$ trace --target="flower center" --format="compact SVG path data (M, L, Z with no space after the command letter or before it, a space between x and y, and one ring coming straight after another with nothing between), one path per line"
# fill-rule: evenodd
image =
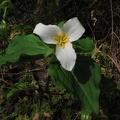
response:
M68 36L65 35L64 32L61 32L61 34L57 36L54 37L54 41L55 40L57 45L58 45L62 48L64 49L66 43L70 41L69 40Z

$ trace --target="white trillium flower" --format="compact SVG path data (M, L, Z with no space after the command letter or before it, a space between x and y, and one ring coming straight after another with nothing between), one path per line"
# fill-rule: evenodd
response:
M62 67L67 70L70 71L72 70L75 64L76 59L76 55L75 50L74 50L71 42L78 40L83 34L85 31L84 27L82 26L77 17L73 17L75 18L69 19L63 26L61 30L58 26L54 25L45 25L41 23L40 23L36 25L34 30L33 33L34 33L41 37L41 38L45 43L50 44L56 44L56 51L55 53L58 60L59 60Z

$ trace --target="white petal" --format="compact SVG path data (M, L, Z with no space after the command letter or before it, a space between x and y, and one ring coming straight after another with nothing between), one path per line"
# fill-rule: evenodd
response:
M85 31L84 27L82 25L78 19L79 18L75 17L69 20L64 24L62 29L64 33L68 36L71 42L78 40L83 34Z
M61 30L58 26L52 25L45 25L41 23L40 23L36 25L34 30L33 33L34 33L41 37L41 38L45 43L50 44L56 44L55 40L52 38L58 35L59 33L60 35Z
M60 62L63 68L69 71L71 71L73 68L75 64L76 58L76 54L74 49L73 48L71 43L70 42L66 43L66 44L64 49L57 45L56 46L56 56L57 58Z

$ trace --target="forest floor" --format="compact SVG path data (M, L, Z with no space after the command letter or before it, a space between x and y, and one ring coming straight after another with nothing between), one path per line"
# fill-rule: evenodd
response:
M7 16L7 28L9 32L9 40L14 36L22 32L28 33L32 33L34 27L37 23L41 22L45 24L55 24L61 22L59 21L67 20L73 17L77 16L85 28L86 30L84 37L89 37L93 39L95 43L95 48L101 53L97 58L101 65L102 75L100 85L100 107L98 116L94 115L92 116L92 120L120 120L120 21L120 1L118 0L81 0L65 0L67 1L60 0L23 0L11 0L11 5L8 11ZM25 62L21 64L16 64L5 66L0 69L0 120L79 120L80 110L79 112L81 106L79 105L77 100L71 96L62 89L57 87L54 83L54 81L50 80L48 75L46 66L43 59L38 60L30 62ZM4 51L6 47L10 41L5 43L1 41L1 36L0 38L0 52ZM23 85L21 86L25 86L25 90L18 90L17 87ZM48 84L50 91L48 92L44 92ZM0 19L2 19L2 15L0 15ZM38 87L40 92L37 91Z

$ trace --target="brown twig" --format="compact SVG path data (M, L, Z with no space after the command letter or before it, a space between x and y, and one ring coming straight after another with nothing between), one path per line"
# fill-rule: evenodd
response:
M2 74L7 75L11 75L11 76L15 75L19 75L29 72L31 72L40 71L44 69L42 68L37 69L39 68L36 69L28 70L17 73L0 73L0 75L4 75Z
M117 68L120 74L120 66L115 59L114 59L109 55L107 53L107 55L111 60Z
M111 42L113 39L114 27L114 26L113 13L113 11L112 0L110 0L111 13L111 34L112 32L111 37Z
M11 86L17 87L19 87L15 85L6 81L6 80L0 78L0 81L2 81L7 84Z

